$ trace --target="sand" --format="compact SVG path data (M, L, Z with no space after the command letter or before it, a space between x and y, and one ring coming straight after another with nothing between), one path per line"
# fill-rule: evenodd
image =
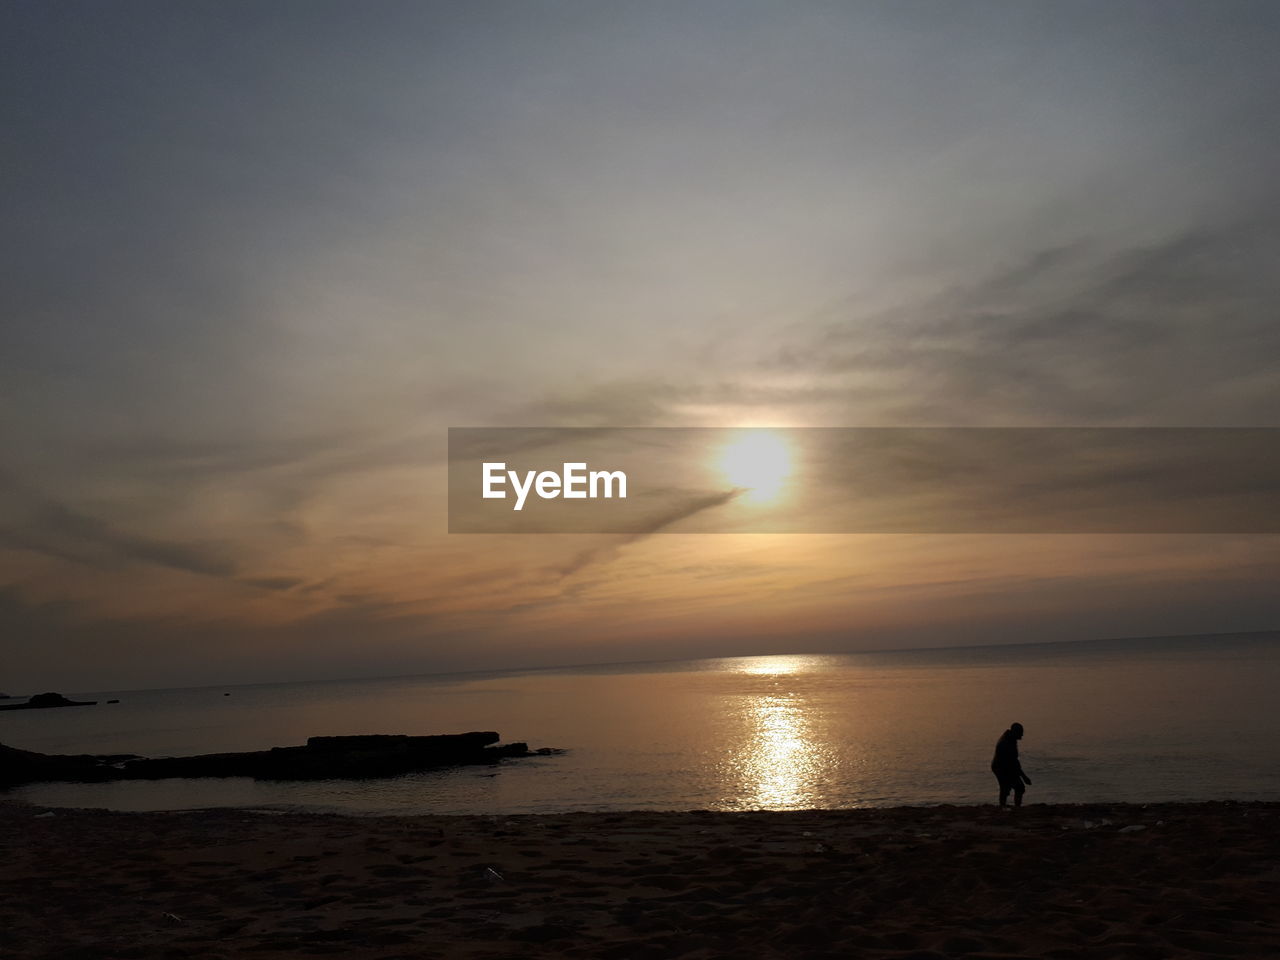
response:
M0 911L0 958L265 958L325 956L364 958L656 958L1046 957L1057 958L1280 957L1280 804L1030 806L1013 815L988 806L779 813L610 813L543 816L363 818L233 810L138 814L59 810L0 804L0 833L4 862Z

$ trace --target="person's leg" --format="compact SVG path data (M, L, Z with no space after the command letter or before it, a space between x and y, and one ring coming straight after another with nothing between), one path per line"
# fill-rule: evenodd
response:
M1019 781L1013 784L1014 796L1014 806L1019 808L1022 804L1023 796L1025 792L1025 787L1023 783Z
M1011 785L1006 779L998 779L999 785L999 806L1003 808L1007 805L1007 800Z

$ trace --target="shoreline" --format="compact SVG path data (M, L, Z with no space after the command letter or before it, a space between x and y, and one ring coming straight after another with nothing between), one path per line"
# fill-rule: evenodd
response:
M39 803L11 796L0 787L0 821L8 811L23 810L35 815L51 812L55 814L97 814L126 817L256 814L265 816L343 818L361 822L383 820L391 822L416 819L429 820L535 820L568 817L592 817L709 816L713 817L819 815L843 817L904 816L942 812L962 813L999 810L994 800L987 802L944 802L898 803L886 806L727 809L687 808L572 809L530 812L393 812L388 810L362 811L283 804L244 804L133 810L99 806ZM1274 809L1280 817L1280 799L1226 797L1201 799L1026 802L1020 811L1064 816L1072 811L1112 810L1113 817L1127 811L1139 812L1161 808L1185 809L1248 808ZM1008 807L1009 816L1019 815L1011 800Z
M1224 800L1201 803L1030 804L1015 814L989 805L810 810L373 816L235 808L136 813L0 802L0 844L7 866L0 879L0 958L173 957L180 951L210 959L325 955L366 958L440 957L479 960L503 957L666 958L984 957L1171 957L1280 956L1280 802Z

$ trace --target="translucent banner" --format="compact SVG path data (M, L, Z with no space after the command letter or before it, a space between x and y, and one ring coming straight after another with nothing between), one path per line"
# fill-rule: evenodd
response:
M449 531L455 533L974 533L1280 533L1280 428L452 428L449 432Z

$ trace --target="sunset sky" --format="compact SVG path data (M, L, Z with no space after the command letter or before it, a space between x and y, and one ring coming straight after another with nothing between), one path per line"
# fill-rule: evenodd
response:
M562 663L1271 629L1280 625L1278 536L682 535L678 522L648 535L448 535L445 497L447 428L493 426L1280 426L1280 57L1280 3L1259 2L859 2L53 3L9 1L0 13L0 94L6 131L0 341L0 689L13 693L356 676Z

